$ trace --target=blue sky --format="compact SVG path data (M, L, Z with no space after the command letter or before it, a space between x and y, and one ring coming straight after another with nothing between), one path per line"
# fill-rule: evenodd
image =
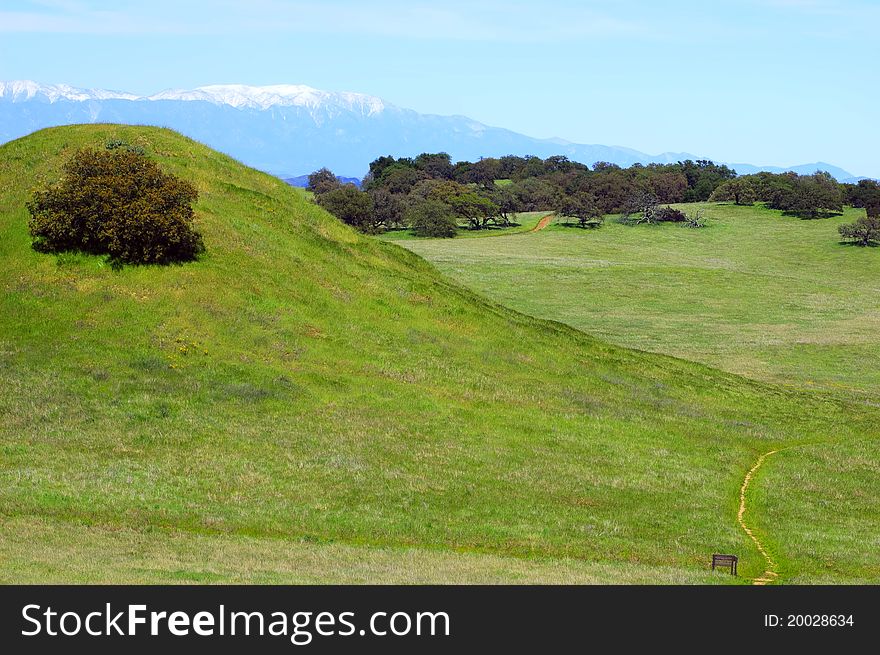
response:
M0 5L0 79L28 79L149 94L165 89L217 83L301 83L324 89L364 92L421 112L462 115L538 137L558 136L577 142L627 146L650 153L685 151L726 161L785 165L824 160L861 175L880 176L880 0L579 1L397 1L163 0L98 2L93 0L4 0Z

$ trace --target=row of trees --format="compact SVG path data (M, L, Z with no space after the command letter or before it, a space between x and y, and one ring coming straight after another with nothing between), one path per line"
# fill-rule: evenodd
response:
M760 173L738 177L731 168L705 160L623 167L599 161L592 168L561 156L546 158L509 156L453 163L447 153L424 153L414 158L380 157L372 162L360 188L342 184L332 172L324 168L310 175L308 188L314 192L318 203L344 221L368 233L407 227L420 235L453 236L459 224L475 229L510 225L516 212L551 211L576 220L582 227L598 227L606 214L622 214L630 222L687 221L688 215L669 208L668 204L704 201L729 201L745 205L760 201L776 209L811 219L840 212L845 204L865 207L880 200L876 183L867 179L857 184L840 184L826 172L811 175ZM642 203L640 211L632 209Z
M475 229L510 225L515 213L548 210L574 219L583 227L598 227L606 214L624 212L634 197L647 194L664 203L706 200L721 183L736 176L733 170L706 160L680 162L676 164L622 167L601 161L592 168L561 156L546 158L509 156L453 163L447 153L424 153L414 158L380 157L372 162L360 188L342 184L334 174L325 168L310 174L308 188L315 193L317 202L342 220L368 233L410 226L416 234L439 236L454 235L459 224Z
M817 172L812 175L799 175L795 173L774 174L765 172L755 174L738 177L721 184L709 198L714 201L732 201L740 205L749 205L757 201L766 202L769 207L806 218L815 218L841 212L847 199L847 185L839 184L828 172Z

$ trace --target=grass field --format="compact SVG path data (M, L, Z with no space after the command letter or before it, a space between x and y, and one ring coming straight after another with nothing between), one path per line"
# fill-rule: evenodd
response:
M691 231L674 224L629 227L609 219L601 229L587 231L555 224L539 233L491 240L414 240L406 245L467 286L507 306L535 316L557 320L620 345L678 356L760 380L811 390L817 389L869 399L878 397L880 383L880 249L841 245L836 226L851 221L864 210L848 209L842 217L804 221L761 206L739 207L728 204L702 204L710 226Z
M474 230L460 226L456 238L481 238L493 236L504 236L528 232L534 229L542 217L549 215L547 211L539 212L524 212L517 214L513 225L506 227L496 227L490 225L488 229ZM386 232L381 235L382 240L392 242L403 241L424 240L419 237L414 236L409 229L400 229Z
M678 359L621 348L560 324L526 316L476 295L400 247L354 233L283 183L164 129L79 126L45 130L0 147L0 492L0 566L4 581L361 581L734 582L729 576L706 573L711 552L737 552L744 577L761 574L764 561L736 524L739 486L758 455L772 448L816 443L820 457L795 447L778 455L781 465L765 472L784 496L757 490L751 521L767 534L786 580L866 581L880 574L880 552L856 540L877 526L880 485L873 448L879 410L861 403L764 384ZM24 204L34 186L57 179L62 161L81 145L100 146L112 137L143 146L163 167L192 181L202 193L196 211L208 252L199 262L181 266L113 268L98 256L37 254L30 248ZM456 246L546 238L544 233L455 241ZM804 536L803 516L818 517ZM809 462L809 485L799 458Z

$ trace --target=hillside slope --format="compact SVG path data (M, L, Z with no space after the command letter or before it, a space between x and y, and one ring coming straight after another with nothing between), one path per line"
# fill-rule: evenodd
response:
M170 539L197 567L205 541L229 539L325 548L417 548L438 553L608 563L622 572L602 579L634 580L625 570L648 567L644 580L696 580L712 551L737 552L746 576L761 573L762 559L736 525L737 490L757 454L776 446L867 438L877 423L872 411L768 387L687 362L608 345L562 325L530 318L485 301L444 278L420 258L396 246L358 235L306 200L299 191L168 130L99 125L48 129L0 147L0 417L0 554L11 561L15 579L96 579L76 568L74 555L109 540L120 581L149 579L147 557L137 542ZM201 193L196 215L208 252L196 263L166 267L129 267L117 272L96 256L38 254L30 248L24 204L34 186L58 179L61 163L79 146L100 146L111 138L142 146L166 169L194 182ZM863 579L876 563L840 559L831 568L840 579ZM242 579L254 554L226 563L216 579ZM841 521L859 521L862 506L842 499L836 508ZM802 573L797 553L779 552L790 572ZM792 486L790 503L811 503L809 498ZM49 539L57 533L70 535L50 550ZM665 577L653 576L650 567L667 567ZM814 548L824 548L821 529Z

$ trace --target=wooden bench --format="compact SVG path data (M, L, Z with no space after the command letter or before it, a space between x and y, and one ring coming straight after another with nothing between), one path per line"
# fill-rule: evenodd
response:
M737 569L738 557L734 555L722 554L712 554L712 563L711 567L713 571L718 567L723 568L729 568L732 575L737 576Z

